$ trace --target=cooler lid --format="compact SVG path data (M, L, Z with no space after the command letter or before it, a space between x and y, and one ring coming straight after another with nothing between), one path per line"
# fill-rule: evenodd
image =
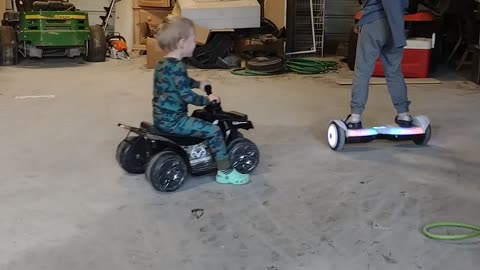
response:
M407 44L405 48L406 49L420 49L429 50L433 48L433 45L432 38L411 38L407 39Z

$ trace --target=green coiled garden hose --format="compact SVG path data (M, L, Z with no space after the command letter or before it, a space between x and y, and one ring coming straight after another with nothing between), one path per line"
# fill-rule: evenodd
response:
M318 74L327 73L331 71L336 71L338 68L338 63L334 61L326 61L297 58L295 59L290 59L286 60L285 65L285 70L281 71L271 72L264 72L258 71L248 70L244 68L234 69L231 73L236 75L245 76L268 76L277 75L286 72L291 72L299 74Z
M337 70L338 66L337 62L333 61L327 61L315 60L307 59L298 58L294 59L290 59L286 61L286 65L289 71L300 74L319 74Z
M460 240L469 239L477 237L480 237L480 227L472 225L462 223L446 222L441 222L439 223L433 223L425 226L423 230L424 235L432 239L439 240ZM438 228L440 227L451 227L455 228L468 229L472 231L471 233L463 234L450 235L446 235L434 234L429 231L434 228Z
M276 75L284 73L283 71L271 72L265 72L248 70L244 68L239 68L231 71L232 74L242 76L269 76Z

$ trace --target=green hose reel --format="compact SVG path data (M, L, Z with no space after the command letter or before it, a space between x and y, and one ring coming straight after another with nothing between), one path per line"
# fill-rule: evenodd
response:
M295 59L290 59L286 61L286 65L289 71L299 74L318 74L327 73L331 71L336 71L338 68L338 64L334 61L329 61L313 60L297 58Z
M284 69L280 71L272 72L268 72L256 71L243 68L235 69L230 72L235 75L244 76L269 76L281 74L288 72L299 74L311 74L309 75L318 74L322 74L338 70L338 63L334 61L327 61L306 59L298 58L286 60Z

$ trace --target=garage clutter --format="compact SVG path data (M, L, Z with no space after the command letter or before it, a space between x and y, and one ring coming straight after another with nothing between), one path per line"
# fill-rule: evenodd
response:
M147 68L152 69L164 54L157 45L155 39L156 29L161 20L167 16L183 16L192 20L195 24L197 47L188 63L196 67L204 69L219 68L224 69L239 68L243 60L253 62L249 67L254 69L258 67L260 71L269 71L274 72L284 68L283 62L284 52L284 43L283 32L271 21L261 16L261 6L257 0L215 1L177 0L167 14L165 9L157 9L157 11L147 10L142 6L142 1L138 0L138 14L149 12L152 16L143 21L141 14L138 30L137 29L140 45L145 39L147 58Z
M328 61L298 60L285 60L285 27L280 28L271 21L263 16L262 7L257 0L214 1L177 0L168 15L165 15L163 8L158 13L159 17L140 22L139 33L139 40L146 43L147 63L147 68L154 69L158 61L164 54L157 44L155 37L156 29L161 20L167 16L181 16L191 19L195 25L197 47L188 62L192 66L203 69L231 69L233 74L245 76L257 76L272 75L287 72L293 72L305 74L315 74L328 72L337 69L337 63ZM145 12L140 8L140 13ZM155 13L150 11L150 15Z

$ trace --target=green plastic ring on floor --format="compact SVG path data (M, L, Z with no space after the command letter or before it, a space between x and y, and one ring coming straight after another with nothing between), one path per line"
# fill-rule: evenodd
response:
M460 240L469 239L477 237L480 237L480 227L472 225L460 223L448 222L442 222L438 223L433 223L428 225L424 227L423 231L424 235L432 239L439 240ZM450 227L466 229L472 230L472 232L467 234L448 235L444 235L434 234L429 231L434 228L438 228L440 227Z

